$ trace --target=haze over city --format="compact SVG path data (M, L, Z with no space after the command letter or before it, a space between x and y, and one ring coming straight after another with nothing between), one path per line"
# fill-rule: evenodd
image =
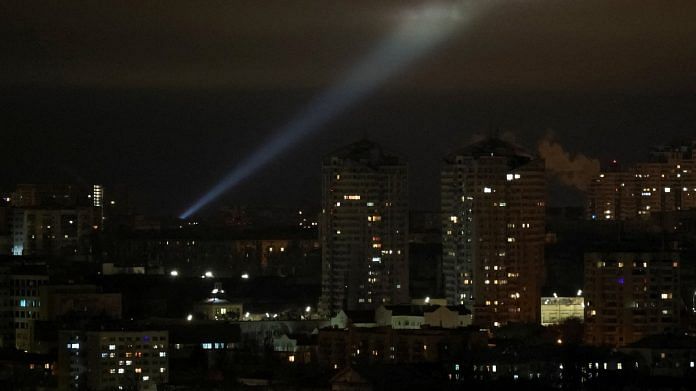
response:
M44 2L0 2L0 304L0 390L181 391L248 389L310 390L505 389L639 390L690 389L696 376L696 5L694 1L560 0L390 0L362 1L332 0L189 2Z
M0 178L5 185L23 181L104 181L137 186L144 205L168 213L181 212L217 180L274 137L275 133L313 98L334 83L404 19L409 10L427 6L427 2L270 2L261 7L244 1L204 6L182 2L150 3L136 6L105 2L98 4L6 4L2 13L4 62L1 122L9 141L3 144L0 158L3 165L17 164L22 170L6 170ZM226 196L239 204L255 200L288 205L292 203L316 204L319 178L316 168L320 156L365 135L408 157L412 180L434 186L440 159L452 145L464 145L481 134L509 134L532 150L549 133L572 154L579 153L602 160L635 161L657 143L688 136L694 121L694 48L693 3L646 2L640 6L622 1L519 1L494 3L448 40L287 151ZM429 208L437 207L437 193L413 190L412 199ZM286 189L282 197L270 190L274 183ZM621 142L602 142L608 134ZM180 190L174 193L166 191L174 185ZM310 186L292 186L296 181Z

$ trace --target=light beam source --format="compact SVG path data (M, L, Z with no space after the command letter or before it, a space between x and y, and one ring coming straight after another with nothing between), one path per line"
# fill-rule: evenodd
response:
M382 41L360 61L338 82L322 93L315 97L294 117L277 131L272 139L243 161L218 183L179 216L186 219L267 164L282 152L317 130L327 122L376 89L388 80L431 51L474 17L473 1L461 1L430 2L418 8L407 10L401 15L397 29Z

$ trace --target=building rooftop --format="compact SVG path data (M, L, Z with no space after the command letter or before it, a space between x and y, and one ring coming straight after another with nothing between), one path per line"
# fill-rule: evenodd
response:
M404 305L388 305L384 307L392 312L392 316L424 316L425 313L431 313L437 310L442 306L438 305L411 305L408 304ZM446 308L451 311L456 312L461 315L472 314L464 305L447 305Z
M391 153L386 151L378 144L367 139L363 139L338 149L325 156L324 161L325 164L331 164L331 159L335 158L339 158L346 162L363 165L370 167L397 165L404 164L403 159Z
M535 158L528 150L521 146L501 139L496 137L489 137L468 145L449 154L445 159L446 162L453 163L458 156L470 157L476 159L487 156L497 156L509 158L514 165L518 165L523 164Z

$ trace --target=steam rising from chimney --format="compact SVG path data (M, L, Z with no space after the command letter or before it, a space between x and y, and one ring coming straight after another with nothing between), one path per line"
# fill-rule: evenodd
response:
M563 184L574 187L580 190L586 190L591 181L600 173L600 165L599 160L589 158L582 154L577 154L573 156L568 152L558 143L547 137L540 141L538 148L539 155L544 158L547 172L560 180Z

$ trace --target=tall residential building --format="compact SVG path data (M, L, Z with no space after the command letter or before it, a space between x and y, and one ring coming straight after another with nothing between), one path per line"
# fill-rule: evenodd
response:
M488 138L453 153L446 158L441 177L441 193L443 252L443 277L446 297L449 303L473 306L474 323L488 326L514 322L538 322L540 311L540 290L544 277L545 210L546 188L544 161L530 154L520 147L496 138Z
M322 166L322 194L321 237L323 257L322 264L322 296L320 307L331 314L341 309L371 309L383 304L407 303L409 299L408 246L407 240L408 224L408 214L407 165L402 159L385 151L375 143L363 140L340 149L325 157Z
M588 187L587 198L587 215L588 219L607 220L628 220L647 216L655 212L668 212L696 208L696 141L687 144L657 147L653 150L650 161L641 162L626 170L613 169L599 174Z
M93 194L98 191L98 198L101 202L102 193L101 186L97 185L91 188L87 186L66 184L18 184L11 196L11 205L15 207L26 208L36 207L51 208L69 208L77 206L99 206L95 205L96 199Z
M101 223L101 219L98 210L93 207L78 207L66 209L23 208L14 208L11 223L11 233L12 255L40 255L82 257L87 257L91 255L93 234L98 230Z
M585 282L583 291L585 296L585 339L588 344L621 346L632 343L648 335L674 331L679 325L681 305L680 292L680 264L678 252L661 251L659 252L603 252L585 253Z
M88 258L91 254L93 234L102 229L105 218L105 203L103 185L35 184L18 184L7 201L11 208L6 211L10 234L10 249L12 255L64 256ZM107 212L116 207L116 201L111 199Z

